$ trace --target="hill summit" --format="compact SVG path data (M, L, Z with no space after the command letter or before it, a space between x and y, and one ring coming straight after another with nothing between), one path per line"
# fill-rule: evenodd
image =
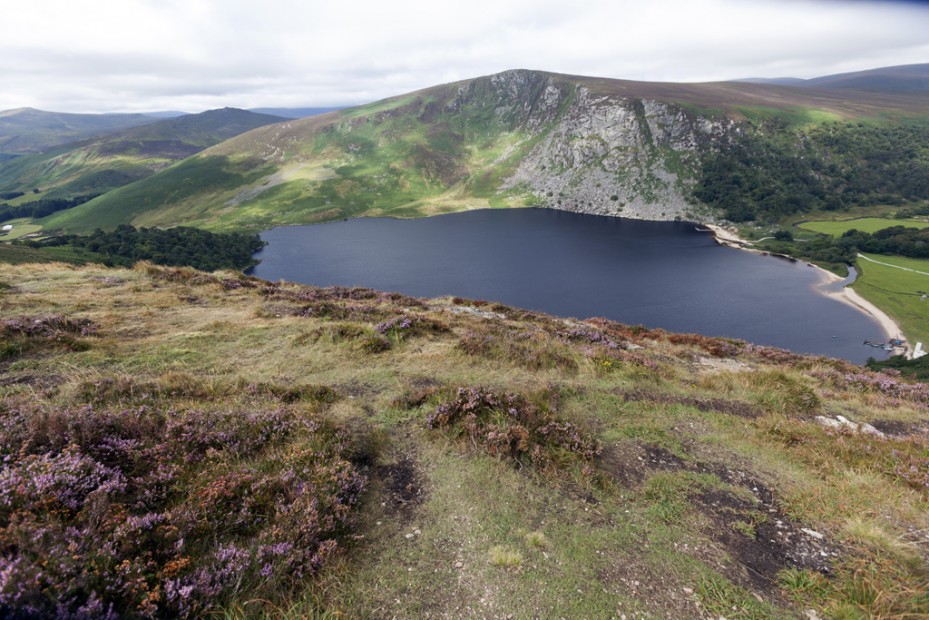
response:
M412 216L483 207L540 205L581 212L651 219L707 219L713 211L692 197L707 155L748 134L747 127L761 122L779 129L811 123L873 117L915 118L925 114L928 95L900 95L739 83L667 84L579 77L526 70L516 70L435 87L367 105L268 126L219 144L161 173L49 220L48 226L80 231L98 226L191 224L209 228L265 229L275 226L365 215Z

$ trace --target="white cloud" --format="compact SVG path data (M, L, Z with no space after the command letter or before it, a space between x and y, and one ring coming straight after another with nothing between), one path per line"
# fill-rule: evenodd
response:
M764 0L669 0L635 1L471 0L467 2L356 0L350 3L292 0L222 0L33 0L4 8L4 35L0 40L0 109L23 106L72 111L197 110L228 105L238 107L324 105L359 103L441 83L518 67L640 80L691 81L786 76L804 77L929 60L929 8L915 2Z

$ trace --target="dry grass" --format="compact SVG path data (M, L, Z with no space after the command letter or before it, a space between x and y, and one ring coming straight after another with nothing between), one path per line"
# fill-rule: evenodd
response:
M846 364L692 336L678 337L597 320L576 324L506 308L475 305L479 313L453 311L466 301L397 299L372 292L271 285L228 273L217 276L151 267L123 270L53 264L9 267L0 277L1 318L55 315L94 322L97 333L83 337L85 351L54 345L21 350L0 362L0 405L31 400L50 407L173 408L207 404L220 408L271 399L324 418L345 434L350 454L380 455L359 463L371 482L353 529L344 534L342 552L302 591L263 607L252 600L230 600L225 612L232 617L378 617L389 613L409 617L606 617L615 616L702 617L696 601L728 617L782 618L813 607L824 617L917 617L929 609L924 593L929 547L929 490L919 486L929 409L916 397L884 394L876 376ZM457 435L426 429L426 419L453 396L455 386L484 386L486 393L516 393L569 430L584 429L604 450L578 462L551 453L557 476L525 459L503 459L483 448L483 431L511 432L506 410L490 405L466 425L482 431ZM736 545L762 544L775 519L762 520L757 506L770 506L793 531L816 530L834 553L827 576L775 563L782 577L751 581ZM815 415L842 416L895 429L884 439L831 431L814 421ZM708 357L738 364L738 370L697 364ZM735 509L712 508L707 498L729 498ZM384 348L364 345L374 337L384 338ZM403 328L402 316L417 320L418 327ZM271 310L311 307L323 313ZM864 372L868 381L841 377Z

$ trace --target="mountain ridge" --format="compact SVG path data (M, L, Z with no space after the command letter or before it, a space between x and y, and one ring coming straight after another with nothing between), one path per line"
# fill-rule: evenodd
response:
M706 211L689 197L699 172L701 150L725 140L738 124L755 117L783 118L788 124L847 119L921 119L929 108L929 95L865 93L739 83L670 84L569 76L530 70L514 70L424 89L358 107L269 126L235 137L151 178L48 221L48 226L81 230L96 223L154 225L184 222L204 227L253 229L367 214L409 216L480 207L533 204L586 212L652 219L702 218ZM202 178L200 188L185 179Z
M750 78L738 81L756 83L834 89L843 89L902 94L911 93L929 93L929 63L885 67L821 76L806 79L800 78Z

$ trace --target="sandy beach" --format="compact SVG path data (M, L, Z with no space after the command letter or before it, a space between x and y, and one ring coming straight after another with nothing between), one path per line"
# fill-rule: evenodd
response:
M820 293L852 306L870 316L880 324L887 339L904 337L902 329L892 318L872 303L864 298L850 287L846 286L839 291L828 291L821 287L817 287ZM706 224L707 228L713 231L718 243L730 247L755 252L760 252L752 247L752 243L740 238L737 234L720 226ZM819 271L823 278L822 284L832 284L844 279L831 272L812 264L807 263ZM908 359L911 354L910 349L896 348L895 354L905 353Z

